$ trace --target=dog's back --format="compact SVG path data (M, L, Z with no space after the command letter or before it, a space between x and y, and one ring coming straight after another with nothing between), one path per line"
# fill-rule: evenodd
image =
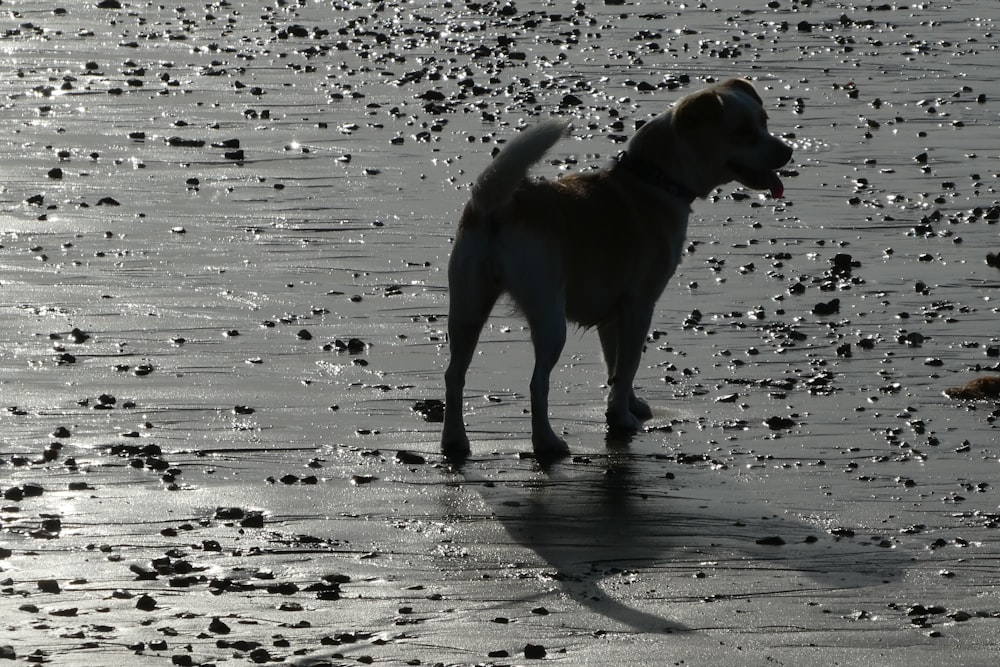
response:
M567 122L551 120L543 122L517 135L506 144L499 154L483 172L473 186L467 214L463 215L461 224L465 226L480 218L480 214L497 210L507 203L527 175L530 168L542 158L548 150L566 134L568 127Z

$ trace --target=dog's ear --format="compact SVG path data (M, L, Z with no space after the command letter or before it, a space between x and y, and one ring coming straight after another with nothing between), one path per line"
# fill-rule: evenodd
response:
M713 90L709 89L684 98L678 103L673 112L674 123L680 130L695 129L699 127L720 125L723 120L723 101Z
M741 78L734 78L726 81L721 84L721 87L725 88L729 88L741 91L749 95L760 104L763 105L763 101L753 86L748 80Z

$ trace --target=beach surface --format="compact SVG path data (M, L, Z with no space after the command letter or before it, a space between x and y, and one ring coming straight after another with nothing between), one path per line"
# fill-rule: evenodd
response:
M240 1L182 4L105 0L65 3L0 1L0 161L0 663L68 665L512 665L990 665L1000 650L1000 444L997 400L950 397L945 390L1000 373L1000 194L1000 82L996 75L1000 16L994 1L882 5L811 1L668 3ZM457 470L438 451L446 349L446 259L469 185L506 138L544 118L568 118L573 130L535 171L545 177L608 165L640 123L705 84L733 76L750 77L765 100L771 129L795 147L782 201L733 185L694 205L687 251L657 310L636 387L655 409L645 431L624 442L605 433L603 367L595 333L574 330L552 379L551 416L574 456L543 468L531 457L527 389L532 363L528 330L509 306L495 310L468 378L466 414L473 456Z

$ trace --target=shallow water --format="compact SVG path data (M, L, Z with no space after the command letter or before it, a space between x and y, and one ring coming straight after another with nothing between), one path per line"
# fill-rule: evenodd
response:
M947 652L959 664L983 663L996 649L997 405L954 402L942 390L998 369L997 270L984 260L998 249L997 12L992 2L898 7L806 2L731 8L724 3L591 5L465 3L241 2L163 6L125 2L123 9L27 2L8 7L0 49L0 150L5 168L0 200L0 424L0 611L5 657L53 664L275 662L298 664L502 664L525 660L528 643L569 664L670 660L711 665L815 662L917 664ZM442 397L448 244L469 183L516 128L552 114L573 119L573 133L537 171L544 176L606 164L641 121L711 79L750 75L766 100L772 128L797 148L780 203L730 186L694 208L689 251L659 307L638 384L657 411L648 431L624 445L605 439L597 338L583 331L572 337L553 379L552 415L577 457L543 472L529 456L526 383L532 360L523 323L500 307L493 317L468 380L468 419L475 457L458 473L437 454L438 426L412 409L417 401ZM840 311L820 316L813 309L836 298Z

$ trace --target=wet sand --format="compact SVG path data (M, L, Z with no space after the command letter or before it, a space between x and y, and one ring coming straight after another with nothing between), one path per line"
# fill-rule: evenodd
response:
M577 5L228 2L164 6L123 2L5 4L0 102L4 175L0 193L0 660L55 665L160 664L568 664L991 664L998 649L997 401L951 398L945 390L1000 371L996 310L1000 149L995 6L980 1L905 8L784 1L743 7L598 3ZM438 454L438 428L418 407L442 397L448 245L469 184L502 140L541 117L572 118L574 131L538 172L545 176L606 164L643 120L707 81L734 75L751 76L767 102L771 127L797 148L782 202L731 187L694 206L688 253L661 302L637 384L656 411L647 431L626 442L608 441L603 424L602 366L595 334L574 334L553 377L552 414L575 456L544 470L530 457L527 380L532 362L525 325L504 307L496 310L468 379L471 462L455 471Z

